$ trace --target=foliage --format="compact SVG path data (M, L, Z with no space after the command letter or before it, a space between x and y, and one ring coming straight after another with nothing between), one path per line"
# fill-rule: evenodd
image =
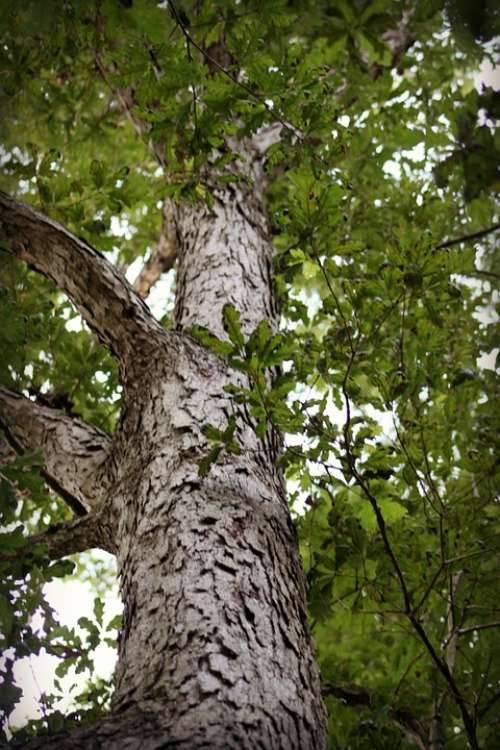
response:
M248 406L260 439L276 427L288 435L283 460L309 584L310 613L331 719L330 748L411 748L410 718L429 726L439 705L446 748L466 748L475 733L482 748L494 750L499 718L500 661L497 605L499 526L498 406L493 356L500 346L492 308L498 275L493 232L474 242L466 238L499 222L494 200L499 184L498 94L488 87L476 92L471 75L491 52L499 15L493 5L465 2L366 0L188 3L50 1L2 0L0 105L4 114L1 132L2 188L22 196L98 247L123 268L155 247L165 197L211 203L206 174L217 172L221 181L240 179L227 138L248 136L277 119L283 124L282 139L267 152L268 202L275 244L275 281L282 308L282 330L275 335L264 320L248 338L243 335L235 308L224 309L225 341L198 327L190 332L247 377L247 386L230 388L234 402ZM59 293L2 250L0 384L47 399L111 431L120 408L116 368ZM103 634L98 610L81 624L85 634L62 632L42 595L42 583L67 571L37 550L8 573L0 595L0 618L9 655L4 669L0 708L8 715L21 690L12 681L12 657L61 647L63 670L75 659L81 669L91 666L91 652ZM66 510L43 488L33 456L4 463L0 488L6 549L20 544L20 523L37 530L65 517ZM199 467L203 476L224 450L238 452L234 421L224 430L206 425L207 456ZM118 104L116 91L133 86L132 116L148 124L140 138ZM98 684L79 697L80 715L102 709L104 688ZM390 34L405 19L411 37L395 53ZM43 612L44 624L36 634L29 624L33 614ZM169 168L159 168L153 154L159 150ZM49 729L63 719L47 712ZM224 64L213 62L224 46Z

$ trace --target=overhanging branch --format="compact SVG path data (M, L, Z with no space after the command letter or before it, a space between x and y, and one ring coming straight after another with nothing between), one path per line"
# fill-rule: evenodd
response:
M67 523L63 523L51 526L45 531L27 537L23 546L9 553L1 553L0 560L5 561L22 558L37 547L43 545L47 550L48 555L53 561L57 559L94 548L99 548L114 553L115 548L109 522L103 512L89 514Z
M36 270L54 281L58 287L70 297L86 322L96 333L101 341L120 359L136 364L141 362L137 354L139 347L145 347L149 352L152 330L162 330L144 303L118 270L99 252L54 221L25 204L0 191L0 239L7 241L13 253L29 264Z
M25 397L0 387L0 426L14 449L21 454L32 451L41 451L44 463L42 474L47 482L79 516L102 504L110 480L107 467L112 440L101 430L78 419L70 417L54 409L42 406Z

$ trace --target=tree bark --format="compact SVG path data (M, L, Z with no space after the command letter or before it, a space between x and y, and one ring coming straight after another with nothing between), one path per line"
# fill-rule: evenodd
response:
M163 360L160 349L148 383L127 399L121 437L125 471L124 491L116 500L120 523L118 556L125 610L116 678L115 712L138 708L146 715L161 715L168 747L195 748L324 748L325 718L306 615L304 578L281 476L276 466L279 440L257 440L244 413L238 415L238 438L242 448L241 456L226 455L204 480L198 476L198 462L208 447L200 429L207 422L223 428L233 407L222 387L236 379L225 363L182 335L179 339L174 373ZM243 325L249 331L266 316L277 324L271 279L271 252L262 205L247 189L228 187L216 191L214 209L183 205L179 213L180 249L175 324L179 331L193 324L205 325L222 337L221 314L223 303L232 302L240 309Z
M242 376L190 338L185 329L196 323L224 337L221 321L222 306L230 301L240 310L243 327L248 333L265 317L275 329L278 323L271 268L272 249L267 230L267 219L259 191L244 182L220 186L215 179L213 208L185 204L178 209L177 226L179 237L177 295L173 331L160 331L140 316L141 330L149 330L147 367L136 368L132 348L121 361L124 396L122 416L112 446L114 473L105 501L115 524L115 540L124 609L112 713L97 726L47 739L38 739L29 747L88 748L176 748L213 750L251 748L266 750L323 750L326 740L326 717L307 619L305 581L278 461L282 439L271 431L263 440L256 437L246 409L234 406L223 386L242 382ZM198 476L198 464L209 448L201 428L208 422L222 429L233 412L237 418L236 436L242 449L239 455L223 454L206 479Z
M73 302L83 318L105 346L109 347L123 366L122 376L137 376L140 369L147 366L152 336L160 337L162 329L150 314L146 305L118 270L100 253L83 240L29 206L0 191L0 239L8 241L12 252L39 272L52 280Z
M134 288L143 299L146 299L151 289L157 282L161 278L162 274L170 270L174 266L177 254L177 247L178 243L176 222L175 220L176 208L174 203L169 197L164 200L162 215L163 214L161 231L156 246L151 255L144 265L134 282Z
M79 516L103 503L108 488L113 479L110 457L112 445L110 437L96 427L54 409L43 406L21 395L0 387L0 426L4 431L9 442L18 454L39 451L44 461L43 475L45 480L68 504Z

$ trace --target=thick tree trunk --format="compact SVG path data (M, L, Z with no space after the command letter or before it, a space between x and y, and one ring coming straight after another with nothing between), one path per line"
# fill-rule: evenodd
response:
M264 317L277 327L277 312L273 294L271 266L272 248L266 232L267 221L259 193L244 182L215 189L213 209L186 205L178 209L178 280L174 331L166 332L151 325L142 330L142 308L134 302L134 322L144 334L137 337L138 356L135 362L130 344L115 343L120 352L125 395L122 417L106 463L114 479L107 488L109 516L115 522L114 537L124 603L124 622L121 634L112 714L97 727L80 729L68 736L36 741L31 747L134 749L170 748L201 749L322 750L325 746L326 718L306 615L305 581L280 471L277 467L281 439L271 432L262 440L256 437L245 409L236 412L240 455L223 454L205 479L198 475L198 465L208 446L201 429L207 423L223 428L235 408L223 386L240 381L242 377L188 336L185 329L193 324L205 325L222 337L221 306L230 301L240 310L244 330L251 331Z
M177 351L164 358L161 348L146 381L130 394L122 430L122 476L115 503L120 519L118 555L125 606L124 628L121 638L114 711L135 708L160 718L169 748L298 748L324 748L325 719L306 616L304 579L280 473L276 468L277 440L258 441L241 414L237 433L243 453L222 458L203 481L198 475L198 462L207 446L199 428L208 423L223 427L232 408L222 386L236 379L223 362L182 338ZM180 329L195 323L206 325L221 336L221 305L230 300L240 309L244 325L251 330L262 318L275 316L270 273L271 249L265 234L265 216L255 197L244 203L245 191L233 187L217 193L213 211L184 206L178 221L181 241L175 324Z

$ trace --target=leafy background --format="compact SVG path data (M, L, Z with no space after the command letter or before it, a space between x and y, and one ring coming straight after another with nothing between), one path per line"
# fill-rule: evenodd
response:
M498 590L499 535L497 262L494 232L468 237L498 224L499 94L492 88L475 88L473 73L498 54L499 13L493 2L294 1L155 4L150 0L55 3L2 0L0 34L1 188L31 202L109 255L131 278L157 244L165 199L211 202L206 176L218 169L223 179L240 179L226 138L248 136L277 119L283 123L282 140L267 153L268 205L274 231L276 284L282 308L282 331L274 338L264 323L245 342L234 310L225 310L228 338L223 353L248 376L248 388L232 392L236 401L249 403L261 437L273 424L288 435L283 460L309 584L310 615L330 717L330 748L410 748L420 731L428 738L438 708L445 747L461 749L476 735L480 747L493 750L499 722L500 656ZM120 620L105 614L102 606L114 573L105 560L88 555L52 564L40 549L14 563L1 561L0 618L4 652L0 707L7 717L22 695L13 675L13 660L46 651L59 657L58 678L79 673L89 681L75 680L70 721L106 711L111 684L91 675L98 644L114 640ZM59 291L1 250L0 383L112 430L119 414L120 396L116 367ZM69 517L66 507L42 485L36 455L14 459L2 442L1 484L2 549L17 550L25 534ZM74 629L62 626L43 593L44 583L69 575L85 578L96 590L96 601ZM64 680L43 696L43 716L14 734L17 739L67 723L56 701L69 690ZM230 424L224 433L208 429L206 472L223 450L238 450ZM407 47L395 56L386 33L397 28L403 15L411 34ZM172 294L161 285L154 309L167 327ZM128 116L117 93L126 89L132 98ZM192 331L208 345L221 348L205 331ZM271 388L265 374L270 366L278 373ZM224 62L214 67L200 50ZM473 724L467 733L462 706Z

